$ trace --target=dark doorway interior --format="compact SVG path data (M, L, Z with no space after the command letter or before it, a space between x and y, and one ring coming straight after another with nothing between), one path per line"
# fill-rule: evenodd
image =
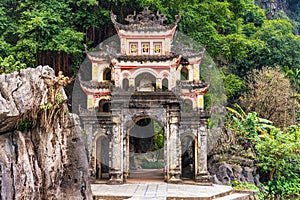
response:
M182 178L185 179L194 179L195 173L195 142L193 138L194 137L188 136L184 136L181 141L182 149L181 161L182 165Z
M103 73L103 80L109 80L110 82L111 78L111 69L110 68L106 68Z
M163 179L164 157L163 151L164 141L164 133L163 129L158 122L148 117L138 120L130 130L129 141L129 148L130 154L129 158L130 178L147 179L154 179L156 178Z
M97 145L96 160L96 178L99 179L108 179L109 177L108 172L109 174L109 142L107 137L105 136L101 136L103 137L98 138L96 145Z

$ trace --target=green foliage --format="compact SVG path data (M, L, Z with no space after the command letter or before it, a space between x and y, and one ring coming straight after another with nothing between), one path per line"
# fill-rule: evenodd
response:
M293 0L285 0L291 12L283 13L278 13L276 20L267 20L264 11L249 0L203 0L199 1L193 0L110 0L106 1L88 0L71 0L63 1L59 0L39 1L27 0L25 1L3 1L0 7L0 74L8 73L28 67L34 67L46 58L51 57L59 63L62 56L66 59L71 59L72 69L77 69L83 58L83 43L88 44L90 48L94 47L105 38L115 34L110 18L110 10L117 14L119 22L124 22L125 16L135 10L140 11L143 6L149 6L154 11L158 10L166 15L168 19L167 23L173 23L175 14L181 14L181 20L178 25L178 29L193 39L198 46L204 46L211 57L205 56L201 64L201 77L210 83L210 90L205 96L205 108L210 110L223 107L227 99L231 104L237 101L244 90L245 84L242 79L247 73L265 66L273 67L278 66L284 70L294 89L299 91L300 37L292 33L299 32L300 13L299 1ZM250 145L256 152L259 165L264 173L273 174L271 182L265 184L268 189L270 195L277 195L286 196L299 195L299 189L295 185L299 185L299 170L292 169L291 163L299 166L299 153L298 144L295 138L299 137L299 127L292 127L283 131L273 126L271 122L260 117L254 112L245 113L240 106L236 106L234 110L229 108L228 125L244 143L247 149ZM163 129L155 122L155 142L154 151L163 148L164 140ZM222 112L211 117L210 126L214 127L221 123ZM226 75L212 73L214 68L222 68ZM40 105L40 109L52 109L53 104ZM64 102L61 96L55 96L56 104ZM21 128L30 127L29 122L23 122ZM292 23L288 22L288 17L293 19ZM297 97L296 91L292 96Z
M164 133L163 129L159 124L159 123L154 120L153 119L154 123L154 133L155 133L154 137L155 145L153 150L158 150L163 148L164 146Z
M52 108L54 106L50 103L45 104L47 105L40 105L39 108L41 109L48 110Z
M240 106L236 105L236 109L228 108L229 114L229 121L228 125L235 133L238 138L242 137L243 145L249 147L249 141L251 147L255 152L257 163L262 175L266 174L268 177L264 184L267 193L265 198L272 199L299 197L300 187L300 141L300 126L293 125L284 130L279 129L273 126L270 121L258 117L255 112L246 114Z
M64 101L63 96L61 93L57 93L56 98L56 102L58 105L62 103Z
M241 78L234 74L230 74L226 76L224 74L223 79L223 83L225 87L225 90L228 101L232 102L234 99L238 99L242 93L246 88L246 86L244 82Z
M54 36L50 42L44 47L45 49L46 50L64 52L70 54L82 52L82 45L80 45L83 40L83 35L85 34L75 31L76 30L70 28L66 28L66 29L61 30L58 34Z
M20 71L22 69L26 68L26 64L22 63L21 62L16 60L13 55L9 55L7 58L6 56L3 60L0 56L0 74L4 74L13 72L14 71Z
M287 199L299 199L300 195L300 181L299 174L290 174L286 176L281 176L279 177L275 175L273 180L271 180L263 184L263 186L267 192L265 199L278 199L282 198Z
M209 128L218 127L219 125L223 123L223 114L224 110L223 109L227 99L223 82L222 73L219 72L216 68L217 68L211 57L206 54L205 54L200 65L200 71L201 79L205 80L205 81L210 83L209 87L209 91L204 95L204 109L213 111L211 117L210 124Z
M25 131L32 128L32 121L31 121L27 119L25 119L25 120L18 124L17 129L17 130L23 132L21 131Z
M141 168L148 169L157 169L164 168L164 163L162 162L151 162L145 161L147 162L143 162L141 166L143 167Z
M278 66L282 67L286 66L293 67L300 65L300 51L296 50L300 48L300 43L299 36L294 36L292 33L292 25L288 21L284 20L271 20L269 21L265 21L261 29L258 30L251 38L258 40L260 40L264 42L266 46L266 51L258 53L258 55L261 59L259 63L260 67L263 66L268 66L273 67Z
M284 66L283 69L284 73L285 71L286 78L287 76L290 80L291 84L296 91L300 92L300 68L298 68L294 67L290 68L286 66Z
M36 67L43 59L43 52L60 52L70 54L70 55L83 52L83 47L84 33L77 31L73 24L72 17L72 10L71 3L74 1L68 1L68 3L57 0L45 1L44 2L40 1L36 2L30 0L28 1L22 1L18 3L14 2L9 3L2 8L0 6L0 30L3 26L3 31L1 31L0 40L1 45L0 52L0 56L4 57L9 54L13 55L16 59L30 67ZM96 1L77 1L77 4L95 5Z
M264 196L262 192L257 186L253 184L247 183L236 181L232 181L231 183L231 187L232 186L234 190L253 190L258 192L258 195L259 199L263 200L264 198Z
M53 108L54 106L62 104L64 100L63 97L64 96L60 93L57 93L55 97L55 102L44 104L46 105L40 105L39 108L45 110L49 110Z
M227 108L227 109L229 113L229 119L231 119L228 124L229 124L230 128L236 132L238 134L243 136L251 141L256 142L261 139L257 136L261 133L266 133L269 129L273 129L272 122L268 120L258 117L256 113L254 112L253 112L246 114L241 107L237 104L235 104L235 109L229 108Z
M296 173L300 171L300 128L296 126L290 126L285 132L278 129L271 129L268 134L260 135L261 140L256 146L256 150L258 153L258 158L259 162L258 166L264 171L269 173L270 177L270 180L274 180L273 179L276 174L279 178L283 175L287 175Z
M226 1L216 0L204 0L200 1L190 0L186 1L174 0L136 0L132 1L124 0L111 0L107 1L85 0L76 1L70 0L63 2L59 0L43 1L37 1L28 0L19 2L4 2L0 7L0 57L6 57L11 54L22 63L26 63L27 67L33 67L39 64L48 54L43 52L56 52L58 62L61 54L66 53L71 60L73 69L77 69L82 60L83 42L95 46L100 42L98 36L102 39L115 33L112 29L109 13L111 9L119 16L119 21L123 22L126 15L135 10L139 11L144 6L149 6L154 11L158 10L168 17L167 23L175 22L174 15L180 13L182 17L177 29L193 38L199 44L204 45L211 56L221 67L225 66L230 68L232 72L243 77L248 71L265 66L287 66L291 68L300 65L299 52L300 42L299 37L293 35L293 26L285 20L273 20L267 21L264 11L249 0L230 0ZM300 11L296 8L298 4L289 0L288 4L295 13Z
M11 45L5 41L4 36L3 36L1 37L0 38L0 57L4 57L8 55L11 48Z

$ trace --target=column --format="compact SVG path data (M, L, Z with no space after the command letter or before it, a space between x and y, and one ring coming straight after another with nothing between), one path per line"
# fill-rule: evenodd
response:
M188 81L193 81L194 80L193 77L194 73L193 75L193 65L189 65L188 67L189 79Z
M122 184L123 182L123 147L123 143L121 127L121 109L114 105L115 106L112 110L112 134L110 144L110 153L109 157L110 161L109 165L110 169L109 173L111 178L110 179L108 183L109 184Z
M86 121L83 121L84 125L84 130L86 133L86 138L88 154L88 161L90 166L89 171L91 176L95 176L96 168L95 163L95 159L93 151L94 153L95 151L95 146L93 140L93 125Z
M210 178L207 168L207 127L206 129L207 123L207 119L204 119L198 129L198 150L197 155L198 153L198 158L197 163L198 161L195 179L198 182L200 182L206 185L211 185Z
M169 172L167 181L171 183L179 183L183 181L180 179L181 175L181 170L180 161L181 157L180 146L179 127L180 115L179 109L179 105L177 105L170 109L170 111L168 121L169 125L169 129L168 148L169 164L168 168L169 168L168 172Z

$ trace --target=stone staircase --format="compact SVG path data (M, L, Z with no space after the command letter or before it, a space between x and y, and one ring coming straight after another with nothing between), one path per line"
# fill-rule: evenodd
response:
M221 197L215 198L212 199L214 200L251 200L250 195L249 193L239 193L233 192L229 194Z
M249 193L240 191L236 192L235 191L231 191L229 192L221 193L215 196L211 197L167 197L166 200L258 200L258 197L257 199Z

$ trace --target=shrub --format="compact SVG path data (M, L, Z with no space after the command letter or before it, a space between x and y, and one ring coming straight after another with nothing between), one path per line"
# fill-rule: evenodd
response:
M142 164L142 168L147 169L155 169L164 168L164 163L162 162L143 162Z
M233 181L231 182L233 189L238 190L253 190L258 192L258 195L259 199L264 199L264 196L262 192L257 186L253 184L247 183L237 181Z

